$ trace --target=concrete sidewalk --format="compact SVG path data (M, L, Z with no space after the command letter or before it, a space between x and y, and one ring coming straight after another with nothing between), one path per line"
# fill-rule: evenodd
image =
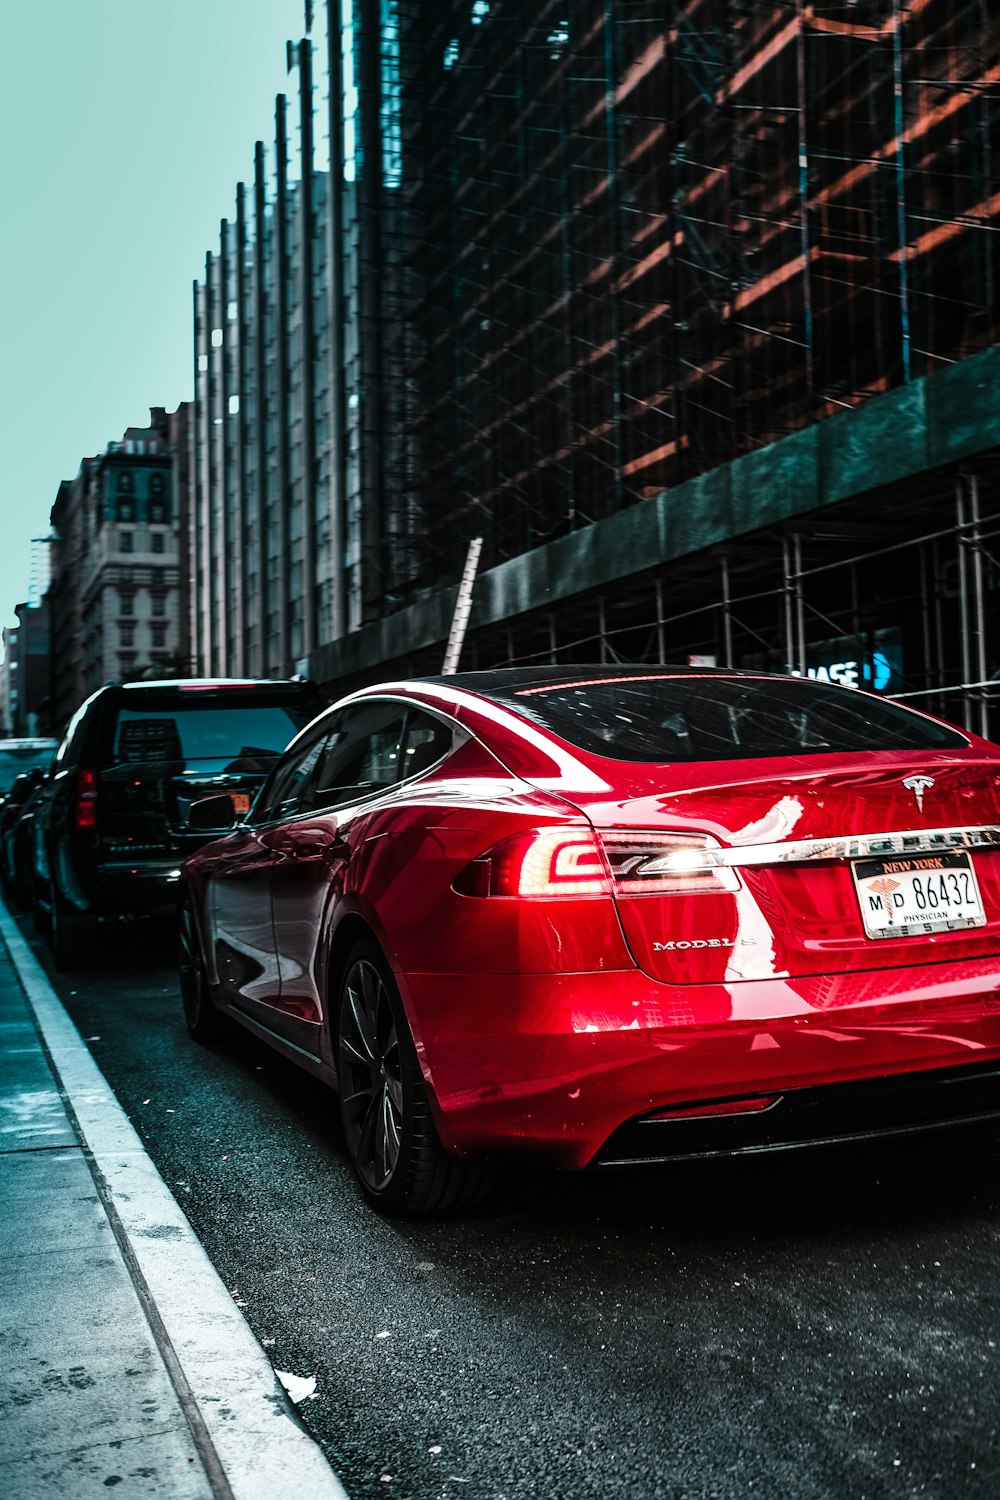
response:
M89 1500L90 1496L167 1497L171 1500L280 1500L286 1496L344 1500L344 1490L297 1418L267 1361L13 922L0 906L0 1460L5 1500Z

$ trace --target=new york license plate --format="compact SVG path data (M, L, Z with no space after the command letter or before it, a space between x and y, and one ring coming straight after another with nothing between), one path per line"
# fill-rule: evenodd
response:
M965 929L985 925L986 919L971 857L967 852L949 854L861 860L853 863L853 874L866 936L879 939L922 935L940 931Z

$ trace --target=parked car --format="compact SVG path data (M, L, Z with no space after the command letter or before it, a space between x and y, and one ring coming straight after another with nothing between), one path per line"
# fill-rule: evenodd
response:
M48 772L37 767L16 777L0 808L0 884L10 905L18 910L31 905L33 837L33 813Z
M44 737L0 738L0 805L5 802L16 779L22 775L38 770L44 771L50 767L58 743L57 739Z
M25 904L27 893L24 867L17 868L15 845L21 843L21 837L14 832L20 821L26 802L51 765L58 740L47 737L0 738L0 885L7 900L14 906Z
M187 825L190 806L208 793L226 796L233 812L244 813L282 750L324 702L313 686L299 682L207 679L106 685L95 693L78 709L55 755L52 776L37 800L34 813L33 892L38 923L49 938L58 967L74 967L93 951L99 919L140 914L174 906L181 862L205 841Z
M557 667L476 673L375 686L334 705L293 741L246 817L184 864L181 895L181 986L187 1024L195 1038L209 1037L223 1013L338 1090L347 1147L364 1194L384 1212L425 1213L471 1201L486 1190L491 1155L531 1151L567 1168L755 1151L993 1117L1000 1105L1000 749L972 734L860 691L748 672L655 668ZM214 797L192 809L191 824L206 830L236 822L229 803Z

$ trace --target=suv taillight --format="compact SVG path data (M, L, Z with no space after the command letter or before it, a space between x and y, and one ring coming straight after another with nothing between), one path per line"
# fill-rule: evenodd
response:
M461 894L482 897L548 898L603 895L636 896L731 892L739 889L740 882L734 869L715 863L720 844L708 835L646 831L601 831L565 827L530 830L504 840L464 867L454 881L454 889Z
M77 831L88 831L96 828L97 816L97 796L96 773L90 769L80 769L77 774L75 789L74 824Z

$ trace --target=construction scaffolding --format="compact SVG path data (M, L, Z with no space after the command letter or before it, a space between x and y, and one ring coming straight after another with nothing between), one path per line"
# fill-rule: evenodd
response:
M997 343L999 12L984 0L537 0L334 0L306 8L307 36L288 45L289 93L276 101L273 129L197 286L193 632L201 666L214 671L314 674L340 683L439 666L469 541L484 539L478 588L500 602L484 625L473 597L464 663L708 656L727 663L840 675L994 728L997 568L990 550L997 520L998 371L982 352ZM649 559L613 551L638 534L650 541ZM571 587L546 571L572 558Z
M398 487L424 522L421 580L457 575L469 535L484 533L488 567L997 341L994 295L999 198L994 181L1000 58L1000 15L983 0L865 0L850 4L750 3L746 0L553 0L528 9L511 0L425 4L403 0L399 7L405 212L398 222L411 291L407 317L418 333L406 371L408 443Z
M528 610L506 623L470 630L463 658L463 669L538 663L696 663L792 673L878 692L956 722L996 740L1000 733L1000 451L971 464L927 475L919 486L909 484L825 509L786 526L755 532L666 566L656 566L605 589L583 592L569 605ZM391 677L439 672L441 652L437 645L382 663L381 672Z

